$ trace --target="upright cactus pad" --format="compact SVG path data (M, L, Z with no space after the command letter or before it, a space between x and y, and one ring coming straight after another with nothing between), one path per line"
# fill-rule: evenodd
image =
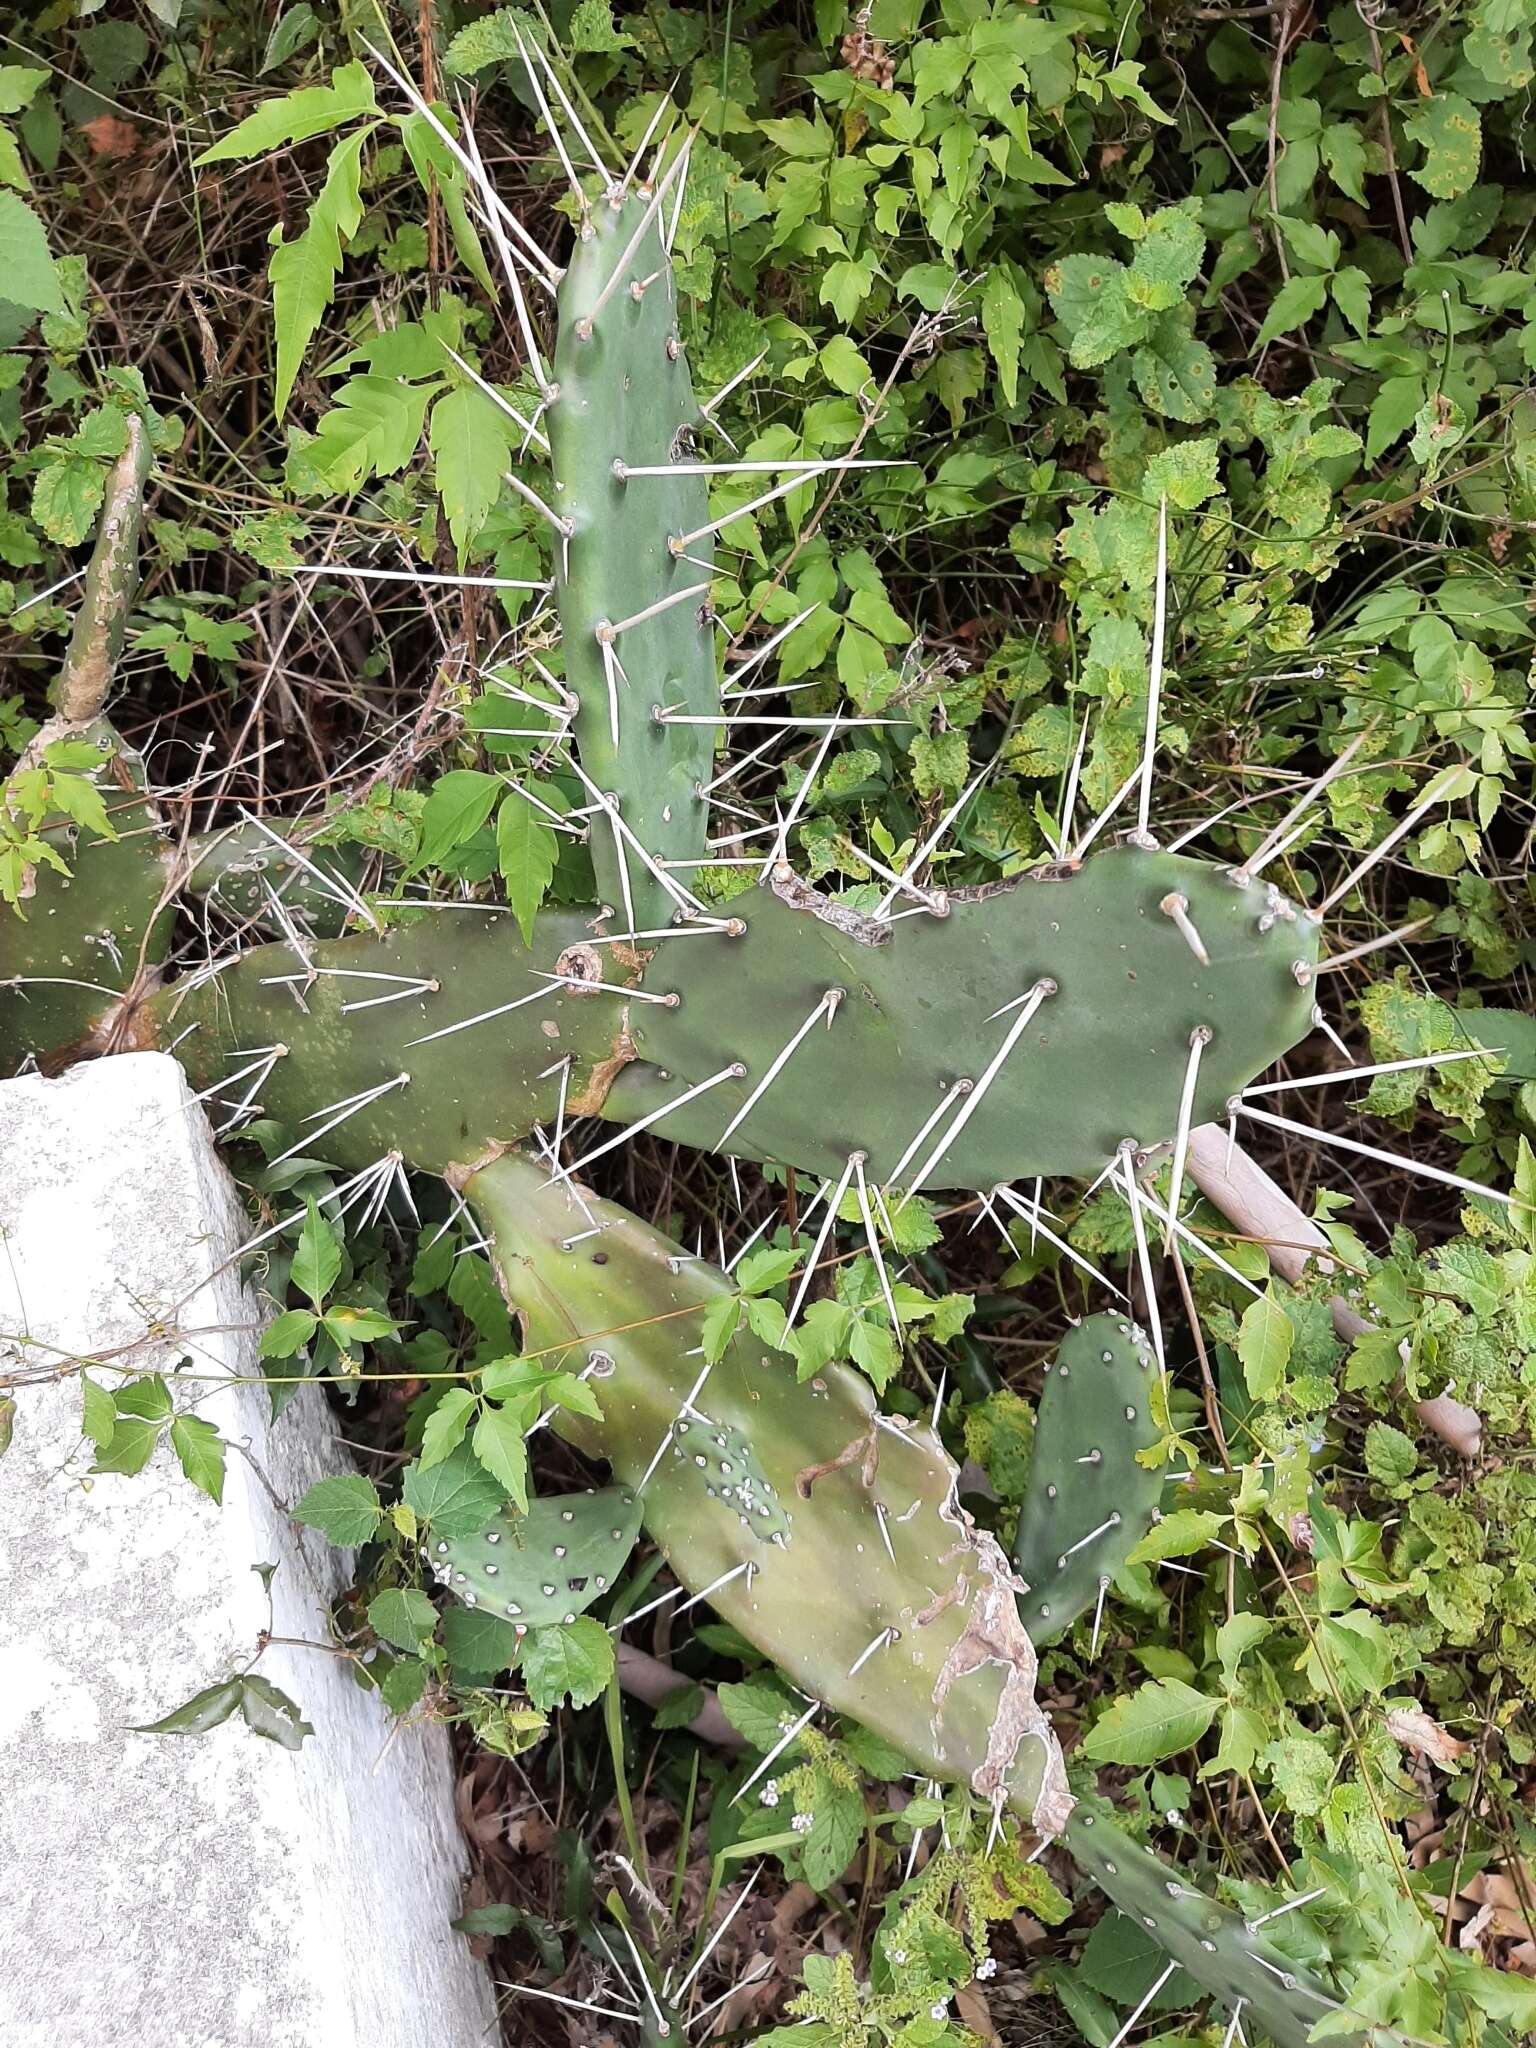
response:
M34 741L0 797L16 814L30 811L33 790L52 788L38 823L46 851L20 875L21 907L16 913L0 905L0 1073L10 1073L27 1056L50 1066L83 1052L106 1051L125 996L153 989L174 921L169 865L158 814L146 793L143 763L102 717L78 726L51 720ZM70 783L87 782L109 831L86 819Z
M467 1605L481 1607L523 1629L574 1620L612 1587L637 1541L642 1511L634 1491L623 1486L534 1499L525 1516L508 1510L475 1537L437 1540L423 1553L439 1580Z
M561 1414L555 1425L637 1492L647 1526L679 1578L774 1659L809 1698L860 1719L935 1776L967 1779L983 1797L1012 1803L1045 1832L1058 1832L1069 1805L1058 1746L1034 1694L1035 1657L1015 1609L1016 1582L998 1546L957 1505L957 1470L931 1431L880 1416L867 1382L837 1364L799 1385L791 1361L742 1330L710 1366L696 1350L707 1310L732 1296L730 1280L612 1204L550 1180L533 1161L508 1153L468 1179L464 1190L490 1236L506 1295L521 1313L530 1348L566 1347L584 1361L597 1334L615 1366L598 1387L603 1421ZM752 1482L745 1499L732 1450L750 1446Z
M1081 1614L1096 1607L1127 1554L1154 1523L1163 1486L1162 1473L1139 1464L1137 1454L1160 1439L1151 1413L1150 1386L1157 1369L1147 1335L1123 1318L1108 1314L1093 1316L1068 1334L1047 1374L1038 1410L1029 1481L1014 1548L1014 1563L1030 1592L1020 1601L1026 1624L1037 1645L1055 1641Z
M1326 2015L1344 2010L1310 1972L1285 1955L1269 1938L1195 1886L1186 1885L1162 1859L1132 1839L1114 1819L1111 1808L1095 1798L1078 1802L1067 1830L1067 1843L1074 1857L1123 1913L1155 1937L1170 1957L1239 2016L1247 2028L1245 2039L1262 2032L1281 2048L1306 2048L1313 2026ZM1363 2026L1329 2031L1328 2041L1355 2048L1373 2033Z
M659 946L646 985L680 998L633 1017L631 1034L641 1060L618 1079L604 1113L632 1121L737 1060L745 1070L657 1123L663 1135L712 1150L749 1100L727 1148L836 1176L857 1150L874 1182L976 1189L1030 1175L1095 1175L1126 1138L1150 1148L1175 1133L1194 1032L1204 1033L1192 1121L1219 1117L1227 1099L1310 1031L1317 929L1272 888L1186 857L1122 845L1061 868L948 898L946 914L875 923L784 876L730 905L742 928ZM829 1002L831 1009L769 1074L806 1019Z
M721 700L709 589L714 549L708 533L685 540L710 523L704 474L687 472L699 410L678 336L675 286L658 207L644 190L597 202L586 213L559 291L559 324L547 418L556 516L565 524L556 539L557 581L567 678L580 701L574 728L585 773L618 810L632 841L599 818L591 839L601 897L639 930L665 926L677 905L633 848L636 841L657 865L705 854L708 810L697 790L708 779ZM701 724L663 723L652 714L659 706L701 718Z

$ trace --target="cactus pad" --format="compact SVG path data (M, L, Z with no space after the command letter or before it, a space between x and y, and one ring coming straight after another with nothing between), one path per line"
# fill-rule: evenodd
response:
M477 1536L456 1540L438 1539L423 1553L439 1580L467 1605L481 1607L523 1629L573 1620L611 1588L638 1540L642 1509L632 1489L616 1487L535 1499L524 1516L509 1509Z
M748 1071L657 1124L662 1135L711 1149L804 1019L836 988L845 991L830 1024L810 1030L733 1135L729 1149L836 1176L856 1149L877 1183L917 1173L946 1128L942 1120L915 1150L911 1143L957 1082L980 1087L1032 988L1045 977L1055 984L1008 1052L977 1107L924 1181L933 1188L984 1187L1030 1175L1093 1175L1128 1137L1150 1147L1174 1135L1193 1029L1209 1028L1192 1112L1195 1123L1221 1115L1225 1101L1310 1031L1317 931L1272 888L1193 859L1126 845L1102 851L1070 871L1053 870L948 898L948 913L876 925L786 877L730 904L746 929L659 946L646 985L679 995L676 1008L650 1007L631 1024L641 1061L619 1077L604 1114L632 1121L736 1059ZM1206 958L1200 959L1165 904L1177 898Z
M869 1384L838 1364L799 1385L791 1362L742 1329L707 1369L693 1346L708 1308L733 1292L729 1279L613 1205L549 1181L536 1163L508 1153L466 1181L465 1192L494 1242L494 1257L509 1299L521 1312L530 1347L584 1346L584 1333L598 1333L615 1366L599 1388L602 1421L561 1413L554 1425L588 1453L605 1458L639 1496L646 1524L679 1579L770 1655L808 1696L857 1719L904 1750L918 1768L946 1779L966 1778L983 1798L1012 1802L1046 1832L1058 1831L1069 1805L1058 1746L1034 1694L1035 1657L1015 1610L1015 1580L995 1542L958 1507L955 1467L931 1431L879 1415ZM739 1495L721 1498L719 1466L742 1441L751 1445L754 1495L794 1502L774 1540L764 1543ZM689 1447L702 1430L707 1447L702 1468Z
M685 1416L676 1423L671 1444L672 1459L698 1469L707 1499L723 1502L735 1513L741 1526L761 1542L787 1542L792 1519L758 1460L746 1435L732 1424Z
M301 958L287 943L257 947L213 979L175 985L152 1000L137 1026L138 1044L177 1044L177 1053L199 1090L211 1086L262 1047L285 1047L260 1085L260 1108L299 1136L331 1121L345 1101L378 1090L373 1099L340 1116L315 1148L320 1157L359 1168L393 1149L424 1170L472 1161L556 1114L562 1093L572 1117L599 1101L612 1064L625 1057L621 999L584 985L633 979L633 967L588 943L589 926L577 912L546 911L538 920L533 948L525 948L511 915L452 907L379 938L357 937L309 945ZM449 1035L433 1036L464 1020L497 1009L504 1013Z
M55 773L54 789L67 788L66 776L91 782L114 837L50 804L39 834L59 865L42 857L22 876L20 913L0 905L0 1073L9 1074L27 1055L55 1065L60 1055L105 1050L124 996L152 985L168 944L174 915L158 814L146 794L143 763L103 718L78 727L54 720L40 731L0 797L15 813L23 807L30 777ZM93 756L88 766L68 766L83 755Z
M1181 1881L1161 1858L1132 1839L1114 1820L1111 1809L1098 1799L1080 1800L1067 1829L1067 1843L1075 1859L1098 1883L1120 1910L1156 1937L1167 1953L1229 2008L1241 2007L1247 2038L1260 2031L1282 2048L1304 2048L1317 2021L1340 2007L1309 1971L1291 1959L1262 1933L1253 1931L1236 1912ZM1329 2039L1350 2048L1365 2039L1369 2030L1330 2030Z
M1136 1454L1160 1439L1150 1413L1149 1390L1157 1368L1146 1335L1120 1316L1098 1314L1068 1334L1047 1374L1038 1409L1033 1455L1014 1550L1014 1564L1031 1589L1020 1605L1032 1637L1038 1645L1056 1640L1082 1613L1093 1608L1129 1551L1154 1523L1163 1487L1162 1473L1139 1465Z
M699 411L676 329L675 285L656 214L645 224L651 195L637 191L618 204L600 203L586 215L559 292L554 396L547 412L556 512L571 528L555 545L566 676L579 701L575 731L585 774L620 805L626 826L657 864L705 854L708 812L695 787L708 780L714 737L712 726L658 722L654 705L708 718L721 709L714 626L707 599L713 548L707 537L686 546L692 561L677 558L667 543L708 524L707 488L701 475L629 475L627 471L687 464ZM620 858L614 832L599 819L591 837L599 890L614 909L633 907L637 930L665 925L677 905L631 849Z

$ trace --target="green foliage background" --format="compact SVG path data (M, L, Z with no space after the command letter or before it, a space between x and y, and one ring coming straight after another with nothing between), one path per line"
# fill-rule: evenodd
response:
M1344 912L1346 944L1422 919L1412 952L1363 961L1323 997L1357 1057L1417 1057L1477 1033L1507 1061L1383 1076L1340 1126L1532 1196L1536 1041L1531 1015L1531 538L1536 529L1536 302L1528 132L1536 6L1524 0L1395 9L880 0L857 22L841 4L438 9L427 22L359 5L70 7L61 0L0 46L0 604L9 676L0 736L19 748L33 731L127 407L151 413L158 457L149 562L124 676L129 730L163 732L171 785L277 736L257 772L198 791L309 809L400 872L503 890L520 917L587 894L583 854L505 790L512 769L558 813L580 798L501 725L524 600L482 592L374 592L287 572L326 561L535 577L547 561L540 523L501 479L521 459L515 427L445 353L445 343L527 410L537 401L450 153L366 57L380 38L444 108L461 94L520 214L551 243L570 208L522 78L512 26L563 51L584 117L621 152L636 145L667 91L698 135L677 237L685 339L701 391L744 376L720 415L746 460L872 454L910 464L800 491L727 529L714 602L729 628L788 624L776 671L806 710L919 711L919 736L864 728L831 759L797 831L801 868L858 900L870 853L897 867L983 762L996 763L939 862L950 884L1009 874L1062 851L1061 800L1083 735L1079 831L1131 773L1145 725L1160 500L1169 506L1170 622L1157 824L1220 859L1251 851L1307 776L1364 733L1357 763L1274 872L1293 896L1315 896L1439 777L1440 802ZM1300 1150L1290 1157L1376 1327L1346 1348L1318 1287L1251 1299L1205 1264L1194 1275L1218 1412L1176 1395L1163 1452L1186 1491L1116 1587L1100 1653L1077 1631L1043 1670L1148 1831L1264 1911L1287 1854L1297 1952L1347 1967L1355 2006L1422 2042L1528 2025L1531 2005L1438 1941L1439 1902L1479 1870L1530 1855L1536 1673L1536 1314L1529 1221ZM525 1428L563 1389L521 1360L487 1265L460 1223L326 1220L337 1176L310 1158L266 1167L293 1135L257 1127L246 1174L265 1203L302 1213L269 1270L274 1406L298 1373L324 1374L361 1396L382 1448L410 1453L403 1482L327 1481L299 1513L364 1555L353 1629L392 1708L451 1713L505 1755L538 1739L545 1709L602 1695L613 1653L595 1622L537 1632L515 1696L491 1684L515 1654L489 1617L437 1613L419 1590L416 1539L528 1484ZM789 1751L784 1793L820 1818L802 1837L763 1807L744 1830L825 1891L860 1849L885 1913L857 1968L811 1958L794 2042L917 2047L964 2038L948 2001L984 1957L989 1896L1059 1921L1067 1903L986 1848L961 1800L947 1801L953 1856L915 1897L899 1869L938 1801L888 1802L889 1765L848 1729ZM866 1260L851 1260L806 1335L917 1407L955 1365L945 1427L988 1470L1006 1530L1028 1461L1028 1368L1077 1296L1073 1271L1020 1229L991 1274L924 1210L908 1244L931 1288L903 1356ZM217 1493L224 1455L189 1386L85 1382L84 1430L102 1470L139 1470L166 1435L195 1483ZM1054 1939L1043 1975L1099 2048L1152 1981L1125 1922ZM1411 1402L1451 1385L1485 1415L1488 1454L1468 1467L1422 1431ZM690 1766L683 1711L618 1721L607 1732L677 1785ZM1099 1193L1071 1223L1085 1255L1123 1264L1131 1238L1120 1198ZM744 1274L741 1314L780 1334L783 1232ZM721 1694L760 1751L783 1721L760 1670ZM733 1671L744 1645L705 1625L686 1685ZM1434 1768L1395 1729L1416 1708L1455 1738ZM722 1202L709 1176L656 1197L688 1224ZM1401 1826L1428 1807L1440 1832L1428 1867L1410 1867ZM0 888L19 871L29 818L0 817ZM1231 1831L1242 1799L1263 1806L1275 1854ZM791 745L766 771L787 801L806 767ZM715 492L720 513L757 494L747 477ZM1154 2010L1188 2013L1193 1992L1175 1981ZM605 1784L594 1714L582 1770Z

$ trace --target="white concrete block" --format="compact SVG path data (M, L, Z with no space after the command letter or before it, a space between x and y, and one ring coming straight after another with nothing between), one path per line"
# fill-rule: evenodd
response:
M275 1426L256 1369L257 1310L227 1259L249 1230L176 1063L153 1053L82 1064L61 1079L0 1082L0 1370L20 1373L14 1443L0 1466L0 1908L9 1951L0 2011L2 2048L471 2048L496 2038L490 1983L448 1921L458 1913L466 1854L454 1820L447 1736L435 1725L399 1731L339 1657L319 1649L268 1648L257 1668L297 1702L317 1733L293 1754L233 1721L201 1737L129 1734L249 1660L268 1611L256 1565L274 1562L275 1634L323 1644L348 1559L285 1514L315 1479L350 1467L320 1392L307 1387ZM84 1357L172 1372L178 1407L193 1399L230 1444L222 1510L188 1484L164 1444L142 1474L90 1476L75 1363Z

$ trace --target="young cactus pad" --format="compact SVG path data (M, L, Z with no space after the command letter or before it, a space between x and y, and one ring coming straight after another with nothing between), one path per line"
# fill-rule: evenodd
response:
M641 1507L634 1492L625 1486L535 1499L524 1516L509 1509L473 1538L435 1540L422 1554L443 1584L468 1606L484 1608L523 1629L572 1621L612 1587L635 1545L641 1525Z
M585 773L621 813L624 825L656 864L704 856L709 808L697 789L709 779L715 732L708 719L721 711L714 623L708 600L713 550L707 531L675 553L672 543L709 526L706 478L691 462L692 431L701 418L677 331L674 279L662 232L662 209L644 189L587 208L558 295L558 335L546 415L556 518L557 591L567 678L580 703L573 725ZM677 904L617 831L600 818L591 840L599 892L622 916L616 930L665 926ZM652 715L658 704L702 722L662 722Z
M1106 1589L1128 1553L1154 1524L1163 1488L1162 1473L1138 1464L1137 1453L1156 1443L1160 1434L1152 1419L1150 1393L1158 1372L1147 1335L1121 1316L1095 1315L1067 1335L1053 1364L1046 1365L1026 1494L1014 1546L1014 1565L1030 1589L1020 1602L1027 1628L1038 1646L1056 1640L1085 1611L1098 1609Z
M980 1796L1009 1806L1040 1834L1059 1834L1107 1893L1206 1988L1246 2010L1282 2048L1303 2048L1314 2021L1335 2002L1266 1940L1132 1841L1097 1800L1074 1807L1051 1724L1034 1698L1035 1654L1015 1604L1019 1585L996 1543L957 1506L957 1470L930 1430L879 1415L868 1383L838 1364L797 1385L790 1362L741 1328L711 1366L692 1342L733 1296L727 1276L624 1212L510 1152L466 1180L465 1192L490 1236L506 1297L521 1314L528 1347L600 1374L601 1421L561 1412L554 1424L587 1454L606 1459L638 1498L639 1511L678 1579L773 1659L812 1704L855 1717L903 1751L922 1774L968 1781ZM735 1457L743 1438L752 1448L751 1486ZM758 1515L765 1481L776 1489L768 1516Z
M18 911L0 906L0 1072L11 1073L28 1055L51 1066L84 1053L113 1049L112 1034L126 995L152 987L174 924L168 858L155 807L146 795L143 763L102 717L79 726L53 720L37 735L0 796L15 816L34 824L46 852L22 870Z
M733 1300L730 1280L614 1205L550 1180L535 1162L509 1153L468 1179L464 1191L488 1232L507 1298L522 1314L528 1347L589 1366L594 1342L613 1363L597 1387L603 1421L561 1413L554 1425L637 1492L647 1526L679 1579L774 1659L810 1700L854 1717L899 1747L929 1775L966 1779L983 1798L1010 1803L1044 1833L1059 1832L1069 1805L1058 1745L1034 1696L1035 1657L1015 1609L1016 1582L998 1545L958 1507L956 1468L931 1431L879 1417L869 1384L840 1364L799 1385L792 1362L742 1328L712 1366L700 1360L700 1336Z
M630 1023L641 1061L618 1077L604 1114L631 1121L737 1060L745 1070L657 1123L662 1135L710 1149L729 1149L837 1177L852 1152L863 1152L869 1179L911 1187L982 1188L1032 1175L1095 1175L1126 1138L1146 1148L1174 1137L1196 1033L1201 1034L1192 1122L1221 1116L1226 1101L1310 1031L1317 929L1272 887L1189 858L1125 844L1083 861L945 899L945 914L878 923L816 894L782 870L771 885L730 901L741 928L658 948L646 985L678 995L676 1007L649 1006ZM819 1004L824 1015L771 1070Z

